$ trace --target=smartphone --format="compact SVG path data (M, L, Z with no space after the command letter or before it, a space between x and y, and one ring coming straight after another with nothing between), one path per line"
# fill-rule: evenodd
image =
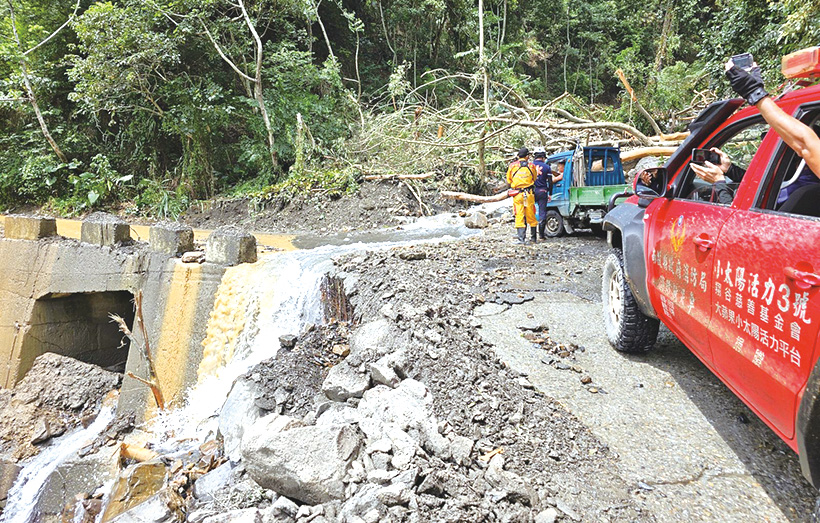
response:
M731 58L733 63L740 68L747 71L751 70L754 64L754 59L751 53L741 53L743 54L733 55Z
M719 154L712 151L708 149L695 149L692 151L691 162L699 165L703 165L707 161L715 165L720 165L721 159Z

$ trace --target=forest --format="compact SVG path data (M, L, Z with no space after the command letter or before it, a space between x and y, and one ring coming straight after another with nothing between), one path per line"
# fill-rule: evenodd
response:
M338 197L356 190L363 177L435 173L442 187L481 192L517 146L538 143L556 151L580 139L643 143L651 136L680 131L705 103L730 95L721 69L729 55L751 51L773 90L782 83L779 58L789 52L820 43L820 3L794 0L649 0L645 2L598 0L259 0L4 0L0 5L0 210L39 206L54 214L76 215L100 208L160 218L175 217L194 201L218 196L266 199L308 194Z

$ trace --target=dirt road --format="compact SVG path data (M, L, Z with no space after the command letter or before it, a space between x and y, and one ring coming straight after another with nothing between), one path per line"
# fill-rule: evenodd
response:
M602 322L600 299L587 299L561 292L535 292L533 300L501 310L495 303L475 310L482 323L480 334L513 369L526 374L535 387L561 402L620 457L620 474L633 489L633 495L660 521L807 521L817 494L801 475L797 456L667 330L663 329L657 348L645 355L629 356L615 352L606 341ZM555 363L549 354L521 336L521 320L547 324L552 341L580 346L585 350L574 350L574 359ZM604 241L570 239L570 244L582 241L600 259L608 249ZM596 271L587 271L591 286L596 279ZM550 252L548 244L530 248ZM585 385L580 380L587 375L592 382Z

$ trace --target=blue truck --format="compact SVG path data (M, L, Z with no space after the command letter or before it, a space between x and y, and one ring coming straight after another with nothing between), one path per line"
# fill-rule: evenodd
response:
M545 233L550 238L573 233L575 229L587 228L599 235L603 234L602 223L610 197L631 187L626 184L619 148L613 147L578 147L573 150L561 152L548 157L547 162L554 172L558 172L558 165L564 161L564 178L554 185L547 209Z

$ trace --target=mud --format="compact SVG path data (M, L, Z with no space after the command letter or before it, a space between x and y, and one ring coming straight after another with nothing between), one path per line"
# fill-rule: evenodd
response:
M429 215L462 207L462 205L438 198L438 190L434 185L415 182L385 181L381 182L366 182L353 194L338 199L320 194L311 194L287 200L280 196L270 201L256 201L248 198L234 199L220 199L195 204L184 213L180 220L196 228L212 229L224 225L239 225L255 231L280 232L291 234L333 234L339 232L358 231L398 225L423 214ZM425 202L422 207L408 186L412 186L416 194Z

